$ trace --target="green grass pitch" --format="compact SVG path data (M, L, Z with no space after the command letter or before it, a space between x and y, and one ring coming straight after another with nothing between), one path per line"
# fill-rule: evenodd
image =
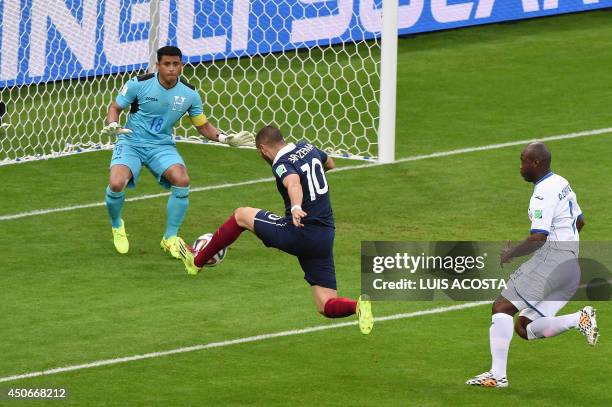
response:
M114 253L105 208L100 206L0 222L0 377L95 361L333 323L317 314L296 259L264 247L254 236L246 234L232 247L223 265L190 279L178 263L163 256L158 246L165 225L165 197L126 203L124 214L132 248L126 257ZM485 305L457 311L378 323L366 338L353 326L2 383L0 388L66 387L70 397L61 405L324 405L509 406L610 405L610 379L612 305L597 302L602 338L597 348L590 348L577 332L529 343L515 337L510 349L508 390L494 391L465 387L464 380L489 368L488 331L491 310ZM610 84L612 13L604 11L414 36L399 40L397 157L401 157L611 127L612 119ZM524 238L529 226L526 211L532 188L518 175L520 146L334 173L328 175L337 225L335 252L340 294L357 297L360 289L359 256L360 240L502 240ZM0 167L3 183L0 216L103 201L110 151L46 161ZM550 142L554 170L571 180L587 222L581 239L595 241L610 240L610 162L612 134ZM250 205L281 212L281 201L272 182L193 193L182 235L190 239L216 228L236 206ZM253 151L179 145L195 187L271 177L270 169ZM380 316L453 305L449 302L376 302L375 313ZM138 189L128 192L128 198L162 191L144 171ZM562 312L577 310L585 303L570 303Z

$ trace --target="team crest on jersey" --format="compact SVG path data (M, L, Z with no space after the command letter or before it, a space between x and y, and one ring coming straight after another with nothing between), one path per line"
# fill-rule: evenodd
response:
M543 211L539 209L534 211L534 218L537 219L542 219L543 213Z
M180 111L183 109L183 105L186 99L185 97L181 96L174 96L174 100L172 110L175 111Z
M279 178L282 177L283 174L287 172L287 170L284 164L280 164L275 170Z

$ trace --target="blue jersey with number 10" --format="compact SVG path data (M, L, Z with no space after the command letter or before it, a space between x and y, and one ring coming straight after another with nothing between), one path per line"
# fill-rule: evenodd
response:
M124 85L116 99L116 103L124 109L130 106L130 114L125 127L132 130L132 134L122 135L118 138L122 143L136 145L149 144L162 145L175 144L172 136L174 124L187 112L191 118L204 114L201 99L196 89L181 78L177 82L174 87L167 89L161 85L155 73L133 78Z
M318 149L309 143L300 142L296 144L289 144L280 150L273 164L272 169L276 179L277 187L285 203L285 217L291 220L291 204L287 189L283 186L283 181L289 174L297 174L300 178L303 194L302 208L308 215L301 221L305 224L317 224L334 227L334 223L329 194L329 187L324 170L324 165L328 157L326 153Z

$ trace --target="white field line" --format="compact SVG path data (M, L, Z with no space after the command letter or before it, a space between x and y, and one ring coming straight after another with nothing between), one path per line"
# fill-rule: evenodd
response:
M5 221L54 213L61 212L66 212L81 209L105 206L105 202L97 202L93 203L78 205L56 208L44 209L25 212L9 215L4 215L0 216L0 221ZM275 180L271 177L233 183L229 183L209 186L190 188L190 193L213 190L230 188L248 185L263 183ZM152 199L162 197L169 196L169 192L165 192L161 193L126 198L126 202Z
M380 164L382 163L368 163L341 167L331 171L330 174L338 172L396 164L401 163L462 154L481 151L486 151L527 144L536 141L552 141L594 136L608 133L612 133L612 128L603 128L599 129L579 132L539 138L509 142L476 147L471 147L421 155L412 156L401 158L392 163ZM54 213L71 211L81 209L106 206L104 202L93 203L63 207L37 210L7 215L0 216L0 221L5 221ZM192 188L191 193L221 189L231 188L255 184L270 182L275 178L269 177L234 183L230 183L208 186ZM168 196L168 192L153 194L127 198L126 202L151 199Z
M307 328L284 331L217 342L203 344L163 351L96 361L77 365L73 365L26 373L9 376L0 377L0 382L7 382L36 377L52 375L67 372L117 364L161 357L215 348L218 348L247 343L254 342L283 337L307 334L309 333L357 325L357 321L349 321L347 322L316 326ZM491 303L490 301L479 301L444 307L441 307L408 313L397 314L375 318L376 323L386 321L410 318L426 315L444 313L457 310L461 310Z

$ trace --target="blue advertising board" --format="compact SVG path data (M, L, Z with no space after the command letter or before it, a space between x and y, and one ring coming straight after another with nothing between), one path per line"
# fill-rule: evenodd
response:
M141 0L0 0L0 88L17 85L93 76L142 69L148 66L149 1ZM319 45L328 45L380 37L382 0L160 0L159 44L179 45L189 63L249 55L263 54ZM612 0L399 0L399 35L409 34L612 7Z

